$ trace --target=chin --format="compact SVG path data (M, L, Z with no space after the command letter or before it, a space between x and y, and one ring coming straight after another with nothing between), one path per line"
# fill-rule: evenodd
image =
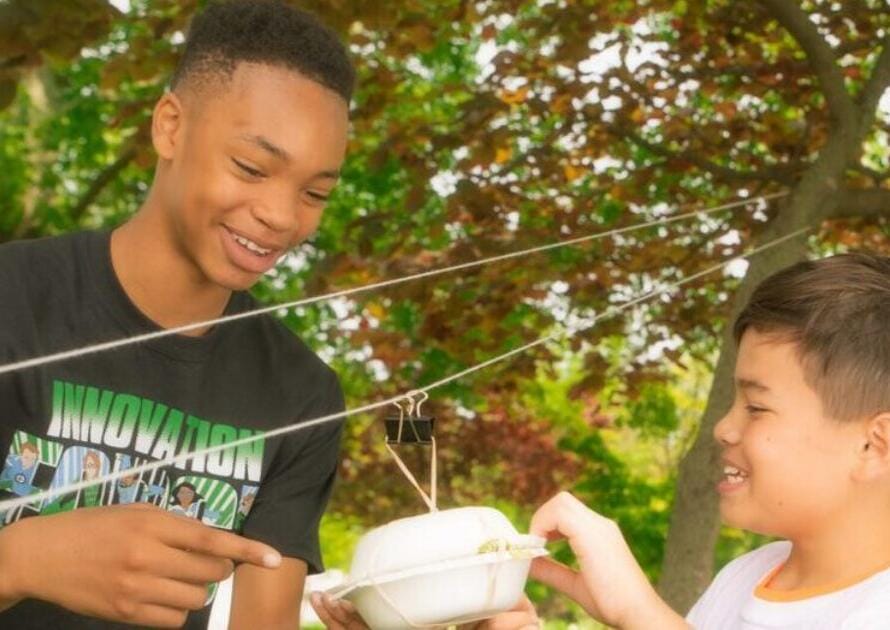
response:
M733 528L742 530L756 534L768 536L777 536L782 537L782 534L777 527L771 526L756 517L734 513L730 510L725 509L721 507L720 513L722 523L726 526Z
M235 270L222 270L217 273L207 274L208 279L214 284L224 289L231 291L246 291L253 287L260 279L261 275Z
M245 279L232 279L218 284L231 291L248 291L259 282L260 278L259 276L255 276Z

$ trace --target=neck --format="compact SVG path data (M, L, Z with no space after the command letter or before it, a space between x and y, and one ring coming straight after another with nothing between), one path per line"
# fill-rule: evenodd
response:
M890 568L890 540L886 535L890 522L890 514L885 506L880 505L868 510L860 502L859 509L848 509L825 519L826 525L817 531L791 538L793 545L788 561L771 582L770 587L780 590L819 588L840 588L854 584L882 570Z
M231 291L208 280L197 265L180 249L161 211L150 196L133 218L111 234L111 260L116 275L129 299L150 319L163 328L172 328L218 317L222 314L231 296ZM209 328L201 328L184 333L191 336L203 335Z

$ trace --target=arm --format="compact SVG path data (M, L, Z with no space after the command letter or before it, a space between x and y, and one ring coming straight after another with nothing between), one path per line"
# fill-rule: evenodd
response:
M570 494L563 492L544 504L533 517L530 529L532 534L540 535L552 540L562 538L567 539L578 561L580 573L550 559L543 558L533 561L531 573L532 577L564 593L582 605L589 614L606 624L622 630L644 630L655 628L662 630L687 630L691 627L659 597L634 558L616 523L590 510Z
M248 630L254 628L293 630L299 627L299 614L307 567L304 561L292 558L285 558L278 569L268 569L246 564L237 567L234 573L232 601L229 625L229 630Z

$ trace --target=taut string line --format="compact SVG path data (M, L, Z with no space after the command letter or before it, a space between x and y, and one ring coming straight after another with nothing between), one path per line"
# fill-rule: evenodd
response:
M87 487L117 480L121 478L171 466L183 469L188 460L227 449L233 449L259 440L283 435L306 429L336 420L378 409L405 399L407 393L401 393L388 399L335 413L303 421L229 442L170 457L110 473L94 479L75 482L52 490L42 491L28 496L0 502L0 513L47 498L74 492ZM611 306L583 326L565 328L424 386L413 389L412 393L429 391L543 344L572 336L590 329L599 322L652 298L670 291L723 268L735 260L751 257L769 248L791 240L811 230L808 226L757 246L745 254L713 265L678 281L648 292L621 304Z
M713 207L662 218L536 247L400 277L289 302L266 306L248 311L110 341L0 365L0 375L148 341L168 336L185 333L285 309L293 308L404 283L415 280L485 265L555 249L579 244L654 226L662 225L745 205L761 200L765 201L787 195L789 192L777 192L727 203Z

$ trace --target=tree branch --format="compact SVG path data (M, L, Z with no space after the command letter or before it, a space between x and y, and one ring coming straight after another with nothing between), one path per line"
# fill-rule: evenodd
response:
M742 171L712 162L691 151L674 151L664 146L648 141L626 127L617 125L608 127L615 135L627 139L653 153L670 160L686 161L712 174L725 180L738 181L756 181L779 182L788 185L792 184L796 169L790 166L765 166L756 171Z
M831 219L854 218L890 218L890 189L849 189L839 192L839 201L836 205L834 210L827 218Z
M862 174L870 178L876 187L880 187L881 183L885 180L890 179L890 171L886 171L882 172L871 168L862 164L856 164L852 166L852 170Z
M95 200L106 186L134 159L137 153L136 143L134 142L120 154L116 160L105 168L93 181L88 189L78 201L71 211L71 219L76 224L89 207Z
M842 43L834 48L834 53L837 58L841 58L846 55L863 50L871 49L874 45L873 40L867 39L860 39Z
M883 49L876 63L871 76L859 96L858 105L862 114L869 120L873 119L879 100L890 83L890 35L881 40Z
M842 73L836 62L836 53L828 44L796 0L760 0L768 8L782 26L791 34L801 47L806 55L811 68L818 79L832 116L844 126L855 124L856 115L854 104L847 91Z

